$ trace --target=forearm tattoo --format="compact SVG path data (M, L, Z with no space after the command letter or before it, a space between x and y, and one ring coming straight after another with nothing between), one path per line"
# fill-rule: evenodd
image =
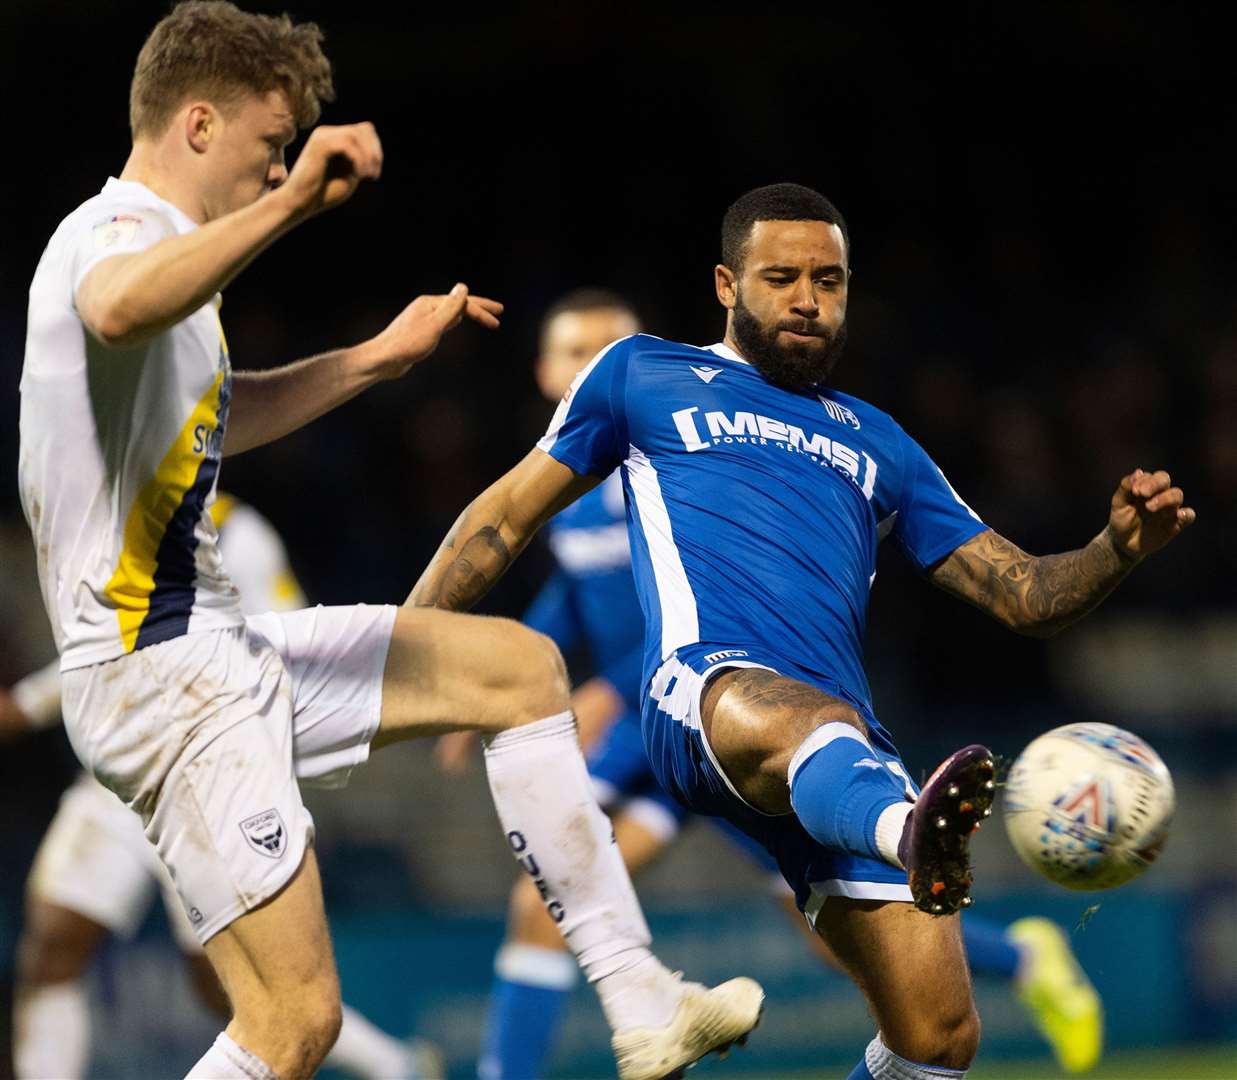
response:
M441 608L458 611L467 611L491 589L513 561L512 553L496 527L487 525L479 528L457 547L457 539L454 534L448 537L435 560L436 564L445 559L445 565L435 566L427 588L414 599L416 606Z
M1105 531L1083 549L1039 557L1031 556L992 531L985 531L956 550L931 575L935 584L985 611L1010 628L1037 636L1048 636L1082 617L1098 605L1133 567L1135 561L1121 555Z

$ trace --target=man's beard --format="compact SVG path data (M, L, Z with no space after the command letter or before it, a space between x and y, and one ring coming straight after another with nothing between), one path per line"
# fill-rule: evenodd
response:
M780 324L767 330L738 295L732 314L732 332L743 357L751 363L769 383L787 390L800 391L826 383L844 350L847 336L847 327L845 321L833 333L822 327L812 327L812 332L821 334L819 341L782 343L778 339L779 330L787 328Z

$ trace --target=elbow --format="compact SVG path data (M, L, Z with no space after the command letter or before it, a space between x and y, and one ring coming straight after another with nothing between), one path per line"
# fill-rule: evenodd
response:
M131 320L118 310L112 309L89 316L83 316L83 321L94 338L107 349L122 349L131 347L140 341L138 329Z
M79 314L84 324L93 337L107 349L133 348L150 337L150 330L123 301L97 301L92 304L85 305L79 304Z
M1063 621L1045 618L1041 619L1030 616L1010 617L1005 620L1007 627L1021 636L1042 640L1052 638L1061 632L1069 623Z

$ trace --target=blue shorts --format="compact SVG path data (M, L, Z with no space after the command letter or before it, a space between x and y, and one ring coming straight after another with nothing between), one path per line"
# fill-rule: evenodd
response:
M665 842L671 840L690 816L690 811L664 790L653 771L643 740L641 718L629 709L614 723L603 738L588 754L587 762L598 803L609 812L621 809ZM778 874L777 866L763 847L724 820L715 822L729 841L760 867L772 874Z
M696 644L679 649L656 670L645 699L642 720L646 751L661 786L692 812L722 817L767 849L795 894L798 905L813 922L825 899L833 895L857 899L911 901L906 872L884 863L822 846L802 826L794 815L768 815L747 804L725 776L703 734L699 702L708 677L730 667L763 667L814 686L853 705L871 726L869 737L877 757L914 789L892 740L867 709L848 696L837 684L803 669L768 651L749 647Z
M660 786L651 768L644 746L639 716L629 710L613 723L601 740L587 755L587 765L598 803L608 813L620 809L632 816L662 841L670 841L690 813Z

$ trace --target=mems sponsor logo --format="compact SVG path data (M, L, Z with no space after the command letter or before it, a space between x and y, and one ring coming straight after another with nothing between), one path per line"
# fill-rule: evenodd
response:
M720 411L700 412L699 406L674 411L672 418L686 451L695 452L721 445L730 445L777 448L785 452L804 456L821 465L835 468L844 473L858 485L867 499L872 500L878 469L876 462L865 451L857 451L843 442L780 420L751 412L741 411L731 414Z

